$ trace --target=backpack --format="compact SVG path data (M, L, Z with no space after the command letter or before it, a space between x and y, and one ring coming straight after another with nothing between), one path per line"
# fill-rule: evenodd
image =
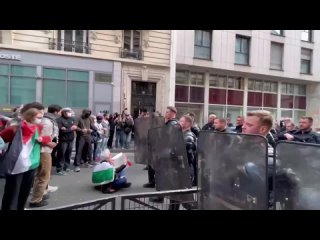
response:
M42 117L49 119L51 121L52 125L52 135L56 134L54 133L57 132L59 136L59 130L58 125L56 119L53 119L50 115L44 114L44 116ZM58 140L57 137L54 137L52 142L56 142L57 144ZM55 130L56 128L56 132Z

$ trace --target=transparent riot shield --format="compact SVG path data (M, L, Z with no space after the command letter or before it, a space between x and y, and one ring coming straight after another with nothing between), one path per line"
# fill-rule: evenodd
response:
M151 164L155 171L156 190L160 191L165 190L173 190L180 189L191 188L191 169L188 163L187 156L186 147L181 129L174 126L164 126L164 127L149 129L150 150L152 151L152 160Z
M228 209L267 209L268 205L267 161L268 153L268 145L267 140L263 137L255 135L251 135L231 133L218 133L210 131L201 131L198 140L198 153L199 175L198 174L199 188L198 202L199 209L208 210L215 209L219 210Z
M135 133L134 142L135 158L135 162L139 164L148 164L148 131L151 127L151 119L149 118L136 118L134 122Z
M135 162L139 164L150 164L150 155L148 143L148 133L149 129L163 126L164 124L164 118L160 117L149 117L145 118L139 118L135 119L134 124L135 128L134 151L135 149Z
M275 205L277 210L320 210L320 145L285 141L281 141L276 146L275 157L277 161L274 189L275 195Z
M149 117L151 120L151 128L163 127L165 125L165 121L164 117L155 116L157 117L155 117L151 116Z

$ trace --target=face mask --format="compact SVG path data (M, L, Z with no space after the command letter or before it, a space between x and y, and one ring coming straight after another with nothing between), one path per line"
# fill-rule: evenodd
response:
M37 118L33 120L33 123L36 124L41 124L41 119Z
M68 112L66 113L66 117L71 117L72 115L72 113Z

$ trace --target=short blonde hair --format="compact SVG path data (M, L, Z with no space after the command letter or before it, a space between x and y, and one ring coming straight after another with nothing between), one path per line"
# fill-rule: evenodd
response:
M251 111L247 113L247 116L255 116L259 118L259 121L262 126L264 126L268 127L268 130L269 132L273 125L273 118L270 112L265 110L254 110L256 111Z
M189 115L183 115L182 118L183 118L192 125L191 126L193 125L193 118Z

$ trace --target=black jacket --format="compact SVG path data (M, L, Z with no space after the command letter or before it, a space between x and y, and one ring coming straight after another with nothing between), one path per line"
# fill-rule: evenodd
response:
M56 120L58 125L59 131L59 141L62 142L72 142L74 139L74 131L70 129L72 125L75 125L75 119L71 117L70 118L66 118L62 116ZM62 127L64 127L67 129L65 130L61 130Z
M180 127L179 123L177 119L169 119L171 120L167 120L169 121L165 123L165 125L170 126L179 126Z
M276 140L278 141L283 140L287 140L287 139L284 135L284 134L288 133L292 135L293 135L296 130L291 130L293 131L285 131L281 132L276 135Z
M183 132L185 144L186 144L186 148L188 160L189 165L190 165L195 161L197 146L197 139L195 135L191 130L186 130L188 131Z
M235 132L238 133L242 133L242 125L237 125L235 128Z
M211 130L211 131L215 129L214 125L212 123L208 123L204 125L202 129L203 130Z
M115 118L114 117L110 117L108 121L109 121L109 123L110 131L114 131L115 129L115 125L114 120Z
M226 133L231 133L231 131L227 128L225 128L225 129L221 131L217 129L213 131L217 132Z
M294 141L302 142L307 143L320 144L320 135L318 133L314 132L310 129L309 130L302 132L301 130L297 130L293 133L294 139Z
M196 125L195 125L191 127L191 132L197 137L199 137L200 128Z

